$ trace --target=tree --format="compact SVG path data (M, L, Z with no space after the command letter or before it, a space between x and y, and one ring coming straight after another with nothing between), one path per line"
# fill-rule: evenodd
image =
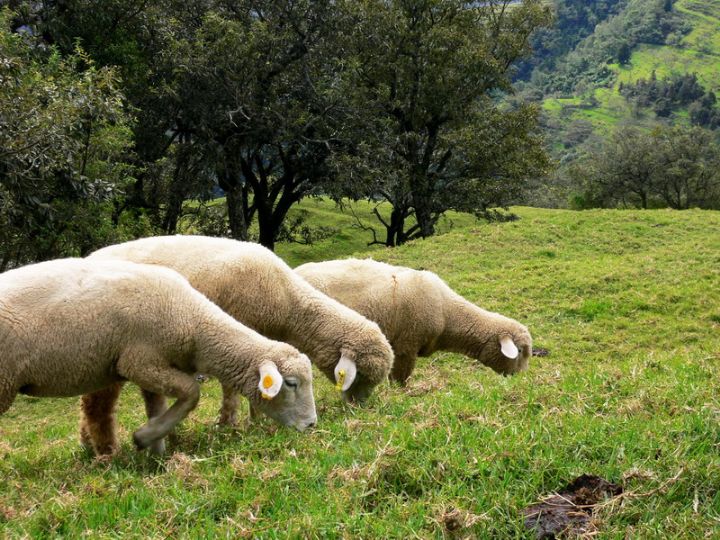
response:
M340 63L333 45L333 34L339 31L339 10L329 1L234 2L225 9L222 2L202 12L195 25L186 25L181 33L170 29L171 46L165 54L175 65L176 82L170 89L178 102L177 116L202 156L206 168L225 193L232 237L247 240L250 223L257 218L260 243L272 249L281 234L289 209L304 197L312 194L332 178L325 161L340 143L334 136L342 116L341 95L334 85Z
M710 131L698 127L687 128L679 127L661 127L653 132L652 137L657 153L657 160L665 165L660 168L656 185L659 194L668 206L675 209L687 209L692 207L720 209L720 146Z
M4 9L0 14L0 217L4 225L0 230L0 271L12 266L63 255L82 255L104 243L109 219L109 200L132 181L132 167L126 162L131 141L130 120L125 111L115 74L111 69L97 68L81 49L62 59L56 50L39 47L33 35L10 33L11 13Z
M610 138L605 141L599 154L592 157L597 163L595 180L600 190L600 195L607 205L611 206L618 203L629 204L638 204L641 208L646 209L652 196L656 191L657 174L662 164L656 160L654 142L637 128L626 127L618 130Z
M626 65L629 61L631 56L632 50L629 44L624 40L619 46L616 54L619 65Z
M632 205L647 208L652 205L683 209L694 207L713 209L720 208L720 146L715 140L712 132L701 128L671 127L659 126L649 132L629 127L619 130L606 140L600 149L592 151L574 167L576 178L585 178L584 193L581 198L583 207L602 206Z
M202 197L209 192L213 179L204 154L182 117L183 99L203 99L196 93L184 94L177 71L177 60L171 53L174 36L189 33L212 4L201 0L65 0L61 2L46 0L33 4L25 19L47 43L53 44L61 54L70 54L78 41L99 66L112 67L122 77L124 94L140 121L133 126L136 178L123 197L114 199L113 222L118 223L124 213L147 213L157 229L169 233L175 233L184 201L189 197Z
M548 22L550 13L539 2L526 1L516 5L511 1L467 2L452 0L365 0L349 4L354 20L346 47L352 51L350 68L352 96L357 121L353 129L362 133L362 144L354 148L355 161L361 165L357 175L349 180L355 193L388 201L392 207L389 217L375 213L386 229L385 244L393 246L414 238L431 236L441 215L451 208L482 212L488 205L505 203L525 176L541 171L545 163L536 134L536 111L531 106L505 107L495 97L496 92L510 90L509 71L513 62L528 51L528 38L535 29ZM527 153L521 157L514 144L522 145Z

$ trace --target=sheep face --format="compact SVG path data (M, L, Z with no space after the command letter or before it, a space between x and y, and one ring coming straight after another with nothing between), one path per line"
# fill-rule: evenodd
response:
M309 359L304 354L296 353L276 364L268 361L260 366L258 388L260 399L255 401L255 407L264 414L281 424L291 426L301 431L316 424L317 420L312 384L312 373Z
M479 354L478 360L498 373L504 375L509 375L526 370L528 366L528 361L532 352L532 340L530 334L525 331L510 334L506 333L500 334L486 343Z

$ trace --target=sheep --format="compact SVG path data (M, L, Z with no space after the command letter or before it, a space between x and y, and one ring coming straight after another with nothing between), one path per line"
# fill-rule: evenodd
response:
M0 363L0 415L7 411L18 393L33 396L73 396L105 389L125 380L132 381L145 391L178 398L169 409L155 410L148 422L134 432L133 439L138 449L148 448L160 454L164 448L162 440L197 404L200 392L193 374L197 371L207 372L247 397L255 407L280 423L302 430L315 424L316 415L312 389L312 371L309 359L290 345L270 340L249 329L228 315L198 292L180 275L170 269L128 262L79 259L61 259L22 267L0 274L0 348L3 352ZM95 432L95 449L98 454L112 454L117 448L113 417L105 416ZM94 428L90 417L89 430Z
M304 264L294 270L314 287L378 323L393 347L395 359L390 378L404 386L413 371L417 356L428 356L439 350L461 353L478 360L500 374L512 374L526 369L532 350L532 340L527 328L515 320L479 308L456 293L434 273L386 264L372 260L347 259Z
M170 267L186 277L193 286L237 320L270 338L290 343L309 356L311 360L342 392L343 398L348 401L365 401L376 385L387 379L393 360L392 348L378 326L361 315L316 290L295 273L288 265L268 249L257 244L221 238L178 235L146 238L104 248L90 255L94 259L121 259ZM233 425L236 421L237 402L231 388L223 387L224 398L218 423ZM95 408L98 401L114 402L112 398L86 396L84 407Z

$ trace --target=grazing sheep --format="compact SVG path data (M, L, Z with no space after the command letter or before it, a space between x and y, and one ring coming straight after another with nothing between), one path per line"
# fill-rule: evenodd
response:
M124 380L134 382L145 391L178 398L169 409L155 410L148 422L133 434L138 449L149 447L158 452L163 450L162 439L196 406L200 392L193 374L198 371L212 374L228 386L248 397L254 406L280 423L302 430L316 422L312 388L312 372L309 360L290 345L269 340L239 323L190 286L182 276L169 269L120 261L63 259L26 266L0 275L0 415L9 408L17 393L35 396L72 396L97 391ZM101 454L112 453L117 446L111 409L94 432L96 451ZM92 431L96 426L91 415L86 429Z
M532 349L531 337L526 327L514 320L482 309L469 302L456 293L434 273L396 266L370 260L349 259L305 264L296 268L296 272L316 288L379 324L392 346L395 358L390 378L404 384L413 371L417 356L428 356L439 350L461 353L476 359L499 373L510 374L526 369Z
M311 287L283 261L268 249L256 244L219 238L179 235L147 238L108 247L91 254L92 259L122 259L142 263L162 265L174 269L187 278L192 285L234 318L270 338L290 343L306 354L330 380L336 383L346 400L361 401L367 398L375 386L387 378L393 361L392 348L376 324ZM223 387L224 399L219 423L234 424L237 404L231 388ZM96 407L93 396L86 396L86 407ZM97 401L114 401L112 397L98 396Z

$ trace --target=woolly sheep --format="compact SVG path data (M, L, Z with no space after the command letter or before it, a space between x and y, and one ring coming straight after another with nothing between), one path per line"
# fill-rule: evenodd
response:
M219 238L180 235L147 238L108 247L91 254L90 258L121 259L170 267L185 276L192 285L234 318L270 338L288 342L307 354L323 373L341 389L346 400L361 401L367 398L375 386L387 378L393 361L393 354L389 343L376 324L311 287L283 261L269 250L257 244ZM224 387L224 399L219 423L235 424L237 404L232 388ZM87 407L95 407L92 396L86 396Z
M347 259L305 264L295 269L297 273L319 290L378 323L390 342L396 356L390 377L404 385L413 370L418 356L428 356L439 350L461 353L478 360L500 374L512 374L526 369L532 349L532 339L526 327L514 320L479 308L456 293L434 273L396 266L370 260Z
M127 262L78 259L60 259L19 268L0 275L0 348L3 352L0 362L0 415L9 408L17 393L35 396L72 396L99 390L122 380L134 382L144 390L178 398L169 409L157 411L148 422L134 433L134 441L139 449L149 447L158 452L163 450L162 439L198 404L199 386L192 374L198 371L207 372L250 399L254 406L281 423L301 430L317 422L312 390L312 372L309 360L290 345L272 341L243 326L191 287L184 278L172 270ZM114 424L111 415L101 426L96 440L98 453L111 453L116 447Z

